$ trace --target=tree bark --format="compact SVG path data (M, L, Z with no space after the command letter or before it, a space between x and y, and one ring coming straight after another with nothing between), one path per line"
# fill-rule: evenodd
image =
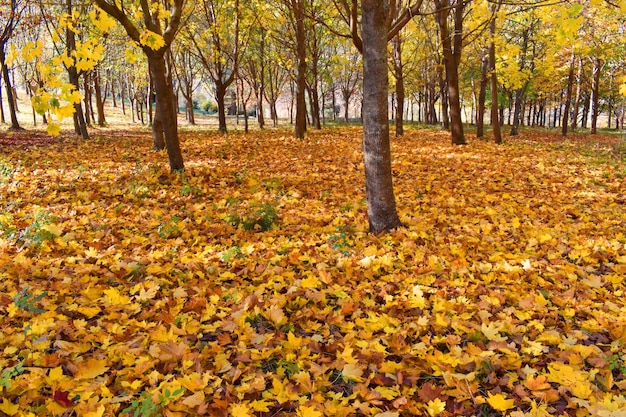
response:
M215 82L215 87L216 99L218 107L218 120L219 126L218 128L219 132L225 133L227 131L226 120L225 98L226 94L226 87L221 84L222 83Z
M172 85L167 82L165 59L163 55L156 53L148 57L149 69L152 76L158 104L159 115L162 120L166 146L171 170L174 171L184 169L184 165L178 136L176 112L174 108L174 101Z
M459 1L451 5L449 0L434 0L437 8L436 18L439 26L443 52L443 59L445 68L448 91L448 99L450 123L451 135L452 143L458 145L467 143L464 137L460 100L458 68L460 61L462 45L463 2ZM454 19L454 24L453 33L451 34L448 25L449 7L453 7Z
M491 106L491 121L494 139L495 143L500 144L502 143L502 139L499 119L498 92L498 86L496 70L495 51L495 43L494 39L496 31L495 9L490 22L490 30L491 40L489 44L489 58L491 90L491 97L492 101Z
M576 79L576 92L572 114L571 129L574 130L578 127L578 118L580 109L581 95L582 95L583 61L582 57L579 57L578 62L578 69Z
M563 113L562 130L561 132L563 136L567 135L568 131L568 122L571 104L573 92L574 72L575 60L575 56L573 52L570 61L570 66L568 76L568 81Z
M106 125L104 105L105 103L105 98L102 93L101 87L100 76L100 72L97 68L93 73L94 83L94 88L96 99L97 121L98 126L102 127Z
M304 23L305 15L305 9L304 0L291 0L296 24L296 55L297 63L296 86L296 111L294 137L300 139L304 138L306 131L306 103L305 99L306 79L306 36Z
M519 88L515 91L515 98L513 120L511 127L510 134L512 136L517 136L520 123L523 118L522 114L523 110L522 106L524 95L529 82L525 82L523 86ZM522 48L520 56L519 69L523 70L526 64L526 55L528 47L528 41L530 29L526 28L522 34Z
M8 67L6 63L5 43L0 44L0 63L2 70L2 77L4 81L9 107L9 111L11 120L11 129L16 130L21 130L17 117L17 110L15 104L16 102L14 98L12 86L10 82L9 73ZM4 113L3 115L3 123L4 121Z
M395 94L396 92L396 99L395 136L399 137L404 135L404 114L405 92L402 57L402 40L399 34L393 40L393 51L394 55L393 62L394 72L396 83Z
M363 88L363 147L366 183L367 208L370 231L377 235L402 226L396 210L392 179L390 143L389 136L388 106L387 35L389 25L385 3L378 0L362 0L363 63L364 67Z
M599 114L599 87L601 71L602 63L601 59L597 57L593 57L593 67L591 99L591 129L590 134L597 134L597 121Z
M75 110L73 117L75 133L80 136L85 140L89 139L86 122L84 116L81 103L79 102L73 105ZM76 49L75 33L68 28L66 31L66 53L71 58L73 53ZM79 75L76 67L73 65L67 68L68 74L68 82L73 85L76 90L79 91ZM66 11L71 17L72 13L72 0L66 0Z
M485 47L482 51L481 62L481 77L479 90L477 110L476 121L477 137L480 138L484 137L484 116L485 112L486 92L489 76L489 60L487 50Z

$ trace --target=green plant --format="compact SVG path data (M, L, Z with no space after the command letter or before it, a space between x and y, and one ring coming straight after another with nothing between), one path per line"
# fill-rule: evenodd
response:
M267 203L253 203L248 205L242 203L238 204L234 204L233 209L226 217L227 223L235 227L241 226L244 230L256 230L267 231L275 224L279 217L275 204L266 202Z
M12 167L3 161L0 161L0 182L4 182L10 179L14 171Z
M210 114L213 114L217 112L218 108L217 109L217 105L215 102L208 100L202 103L202 110Z
M183 184L180 189L182 195L185 196L193 195L194 196L199 196L203 193L199 187L188 184Z
M52 224L57 220L55 218L45 211L36 212L33 222L25 229L18 234L17 239L20 242L22 246L40 246L44 241L53 240L56 236L47 226Z
M626 363L624 359L624 352L615 353L605 358L609 364L609 369L614 372L618 372L626 377Z
M128 413L135 417L156 417L161 416L160 410L161 408L160 404L155 403L150 394L145 391L141 391L140 399L131 401L130 407L125 408L122 412L124 414Z
M236 245L223 252L220 258L222 261L226 263L230 262L233 258L239 258L243 257L243 254L240 247Z
M0 387L3 387L9 389L12 387L11 380L15 377L23 373L24 369L23 362L17 363L17 365L3 369L0 375Z
M160 224L157 228L157 232L159 237L163 239L178 236L180 232L178 225L181 219L176 216L174 216L166 222Z
M47 291L37 295L31 293L27 287L14 296L13 301L16 307L21 310L35 313L40 314L46 311L35 306L35 304L45 297L47 296Z
M329 237L329 241L333 246L333 250L340 251L343 256L349 256L349 250L352 246L349 240L349 235L352 231L352 228L348 226L340 226L336 229L338 233L334 234Z

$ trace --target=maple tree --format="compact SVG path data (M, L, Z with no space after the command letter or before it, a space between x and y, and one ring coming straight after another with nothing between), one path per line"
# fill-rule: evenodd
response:
M7 45L22 17L25 7L25 2L18 0L10 0L12 1L0 3L0 22L2 22L0 37L0 66L7 96L11 121L11 129L21 129L17 119L16 100L14 97L14 91L10 80L9 69L7 62L6 51ZM2 115L4 120L4 112Z
M115 1L101 0L95 0L96 4L105 12L119 22L133 42L141 49L148 59L148 66L157 98L157 113L160 119L159 123L154 123L155 146L160 147L158 137L162 131L170 165L172 171L183 169L184 165L178 134L173 88L166 64L166 56L178 31L184 11L186 2L182 0L173 0L162 5L143 0L127 5Z

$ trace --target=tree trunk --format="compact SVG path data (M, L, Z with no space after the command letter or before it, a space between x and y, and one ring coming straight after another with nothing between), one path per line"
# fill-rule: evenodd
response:
M16 130L21 130L17 117L17 110L15 104L16 102L14 98L13 91L10 81L8 67L6 63L5 44L3 43L0 47L0 63L2 70L2 77L4 81L9 107L9 111L11 119L11 129ZM2 121L4 124L4 112L2 112Z
M489 67L489 63L488 54L486 48L483 48L482 52L481 61L481 74L480 87L478 99L476 122L477 133L476 134L478 138L482 138L484 135L484 117L485 109L486 93L486 89L488 81Z
M73 114L75 134L80 135L84 140L89 139L86 123L80 101L74 105L74 116ZM69 28L66 31L66 50L67 56L72 57L73 53L76 49L75 33ZM79 91L79 75L76 66L71 66L67 68L68 74L68 80L71 85L73 85L76 90ZM72 0L66 0L66 11L71 17L72 13Z
M440 93L441 120L442 128L446 130L450 130L450 123L448 103L448 91L445 74L441 72L439 81ZM435 124L437 119L435 116Z
M183 95L185 99L186 103L186 108L187 118L188 122L192 125L196 125L195 118L195 114L193 104L193 92L191 86L190 87L188 84L186 93L184 94Z
M491 97L492 101L491 106L491 121L494 138L495 143L500 144L502 143L502 138L499 120L498 91L498 86L496 70L495 49L495 43L494 39L496 31L496 26L495 13L494 11L490 24L490 30L491 40L489 44L489 58L491 89Z
M452 143L458 145L467 143L464 137L462 121L462 115L460 102L458 68L460 60L462 40L463 3L459 2L454 5L454 28L451 35L448 25L449 3L447 0L443 3L438 0L436 2L439 10L436 15L440 31L443 51L443 58L445 69L448 92L448 99L450 123L451 137Z
M156 151L162 150L166 148L166 144L164 134L163 126L163 122L161 117L160 106L158 99L155 106L155 116L152 123L153 143L153 149Z
M578 127L578 119L580 108L581 97L582 91L583 63L582 57L579 57L578 62L578 70L576 78L576 93L574 101L571 124L571 129L574 130Z
M159 104L158 108L160 117L162 121L165 140L171 170L174 171L184 169L184 165L178 135L176 113L174 107L174 96L172 85L167 82L165 59L162 54L155 54L148 57L149 68L154 84L157 100Z
M392 180L391 159L388 114L388 100L387 41L388 24L385 3L378 0L362 0L363 64L363 147L366 185L367 207L370 231L377 235L402 226L396 210Z
M592 88L591 95L591 129L590 134L597 134L597 121L599 114L599 87L601 71L602 63L601 59L597 57L594 57L593 62Z
M306 79L306 36L304 24L305 15L304 4L304 0L291 0L294 7L294 12L296 23L296 47L297 63L296 86L296 112L294 138L303 139L306 131L306 103L305 99Z
M565 101L563 113L562 130L561 132L563 136L567 135L568 129L568 121L570 110L573 92L574 72L575 60L575 56L572 52L568 77L568 81Z
M396 90L395 88L396 99L395 136L399 137L404 135L404 114L405 90L403 74L402 55L402 40L398 34L393 40L393 48L394 58L393 60L394 72L396 83Z
M218 130L223 133L227 132L225 103L226 87L220 83L216 83L215 87L216 99L218 107L218 120L219 126Z
M104 100L105 100L102 93L100 81L100 72L96 69L93 74L94 78L94 87L96 99L97 119L98 126L102 127L106 125L104 105L105 104Z

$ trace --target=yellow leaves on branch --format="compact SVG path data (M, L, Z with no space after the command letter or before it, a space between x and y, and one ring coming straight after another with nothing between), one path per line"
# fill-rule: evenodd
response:
M157 51L165 46L165 42L164 38L160 35L156 33L149 30L145 30L140 36L140 44L146 46L155 51Z
M116 20L111 17L100 9L99 7L95 6L93 10L89 12L89 16L93 25L97 27L102 33L107 33L117 26Z

